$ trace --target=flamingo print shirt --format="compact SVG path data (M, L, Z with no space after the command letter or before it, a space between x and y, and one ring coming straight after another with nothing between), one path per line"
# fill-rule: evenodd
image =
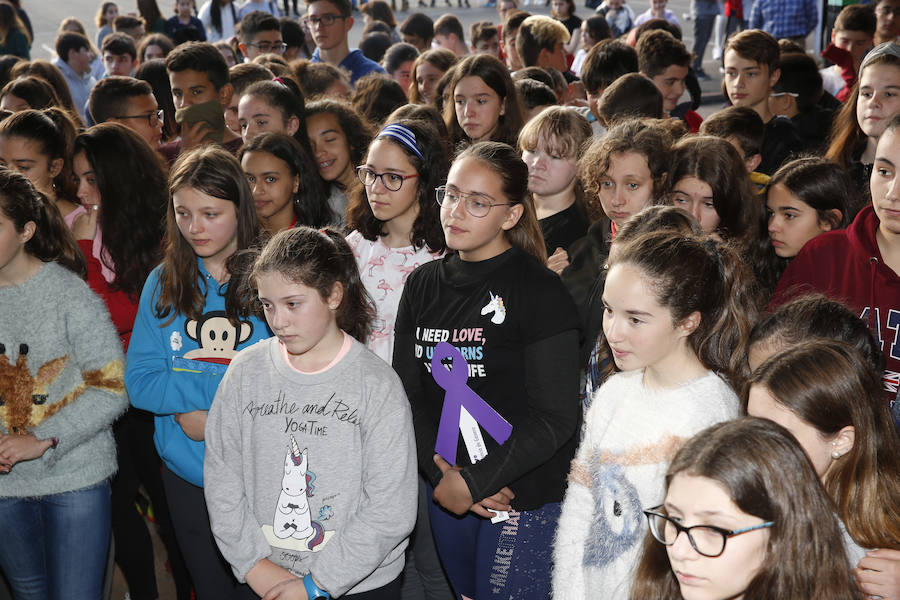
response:
M418 267L441 257L444 253L433 253L425 246L418 249L411 245L406 247L398 248L387 247L381 238L372 241L365 239L359 231L353 231L346 238L354 253L364 286L373 299L376 307L376 317L367 345L377 355L390 364L392 359L395 320L403 289L410 273Z

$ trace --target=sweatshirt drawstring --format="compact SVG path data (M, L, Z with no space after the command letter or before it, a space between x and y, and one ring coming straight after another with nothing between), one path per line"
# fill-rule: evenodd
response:
M876 256L871 256L869 259L871 274L871 281L869 303L868 326L876 340L879 340L880 336L878 334L877 323L875 323L875 314L876 306L875 302L876 282L877 266L879 261Z

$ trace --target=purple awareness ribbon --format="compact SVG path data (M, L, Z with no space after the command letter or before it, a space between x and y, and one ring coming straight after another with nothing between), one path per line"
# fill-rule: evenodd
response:
M472 417L501 445L509 438L513 427L467 385L468 375L468 363L456 348L447 342L440 342L434 349L431 361L431 372L436 383L445 390L445 395L435 447L436 452L452 465L456 464L457 449L460 423L461 408L465 407ZM447 358L453 358L452 371L448 370L441 361Z

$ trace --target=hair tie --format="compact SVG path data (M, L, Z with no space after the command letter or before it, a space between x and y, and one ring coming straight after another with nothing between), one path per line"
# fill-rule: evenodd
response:
M405 126L400 124L392 124L385 127L375 138L389 137L398 141L414 153L420 160L425 161L422 153L418 146L415 134L412 130Z
M283 87L287 88L287 86L282 78L278 77L275 77L271 80L279 84Z

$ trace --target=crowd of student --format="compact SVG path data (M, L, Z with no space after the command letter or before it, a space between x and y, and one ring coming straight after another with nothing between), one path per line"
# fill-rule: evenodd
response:
M660 2L635 27L620 23L623 3L608 2L582 22L570 0L552 0L552 17L518 11L515 0L499 0L500 25L476 22L467 42L458 17L412 14L398 27L387 3L375 0L361 8L388 43L350 49L350 0L308 0L303 19L279 18L276 2L207 1L196 15L191 0L179 0L167 21L152 2L138 2L141 17L122 17L110 1L99 8L97 50L76 18L62 21L54 61L0 56L0 406L0 567L17 599L100 598L109 555L122 569L132 600L159 597L150 535L143 514L152 506L179 599L269 598L701 598L900 599L900 297L900 48L893 38L873 47L878 16L893 0L846 8L837 15L824 70L795 43L754 28L732 33L722 48L723 90L731 106L701 119L695 59Z

